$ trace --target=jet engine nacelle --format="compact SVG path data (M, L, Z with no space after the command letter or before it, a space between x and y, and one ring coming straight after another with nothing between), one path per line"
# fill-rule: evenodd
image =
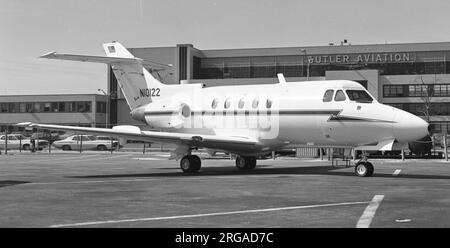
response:
M131 112L133 119L144 121L148 124L153 128L172 128L181 127L188 117L189 118L191 115L191 109L187 104L178 102L179 103L157 102L153 102L142 108L142 107L135 110Z
M408 143L408 147L410 151L416 155L422 156L430 153L433 145L432 146L432 141L430 136L428 135L424 137L423 138L413 142Z

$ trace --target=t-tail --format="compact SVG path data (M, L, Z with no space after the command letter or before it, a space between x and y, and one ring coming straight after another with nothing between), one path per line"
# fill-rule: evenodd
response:
M107 57L101 56L80 55L68 54L59 54L55 52L47 53L40 58L56 59L78 61L87 62L104 63L110 65L117 79L118 85L122 91L131 111L152 101L152 97L160 97L160 90L169 86L160 82L155 78L143 67L144 61L141 59L134 56L123 46L117 42L102 44Z

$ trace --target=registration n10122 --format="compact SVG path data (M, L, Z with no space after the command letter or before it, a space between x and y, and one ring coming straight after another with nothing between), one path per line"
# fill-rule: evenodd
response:
M160 88L146 88L144 89L140 89L139 91L140 97L159 97L160 95Z

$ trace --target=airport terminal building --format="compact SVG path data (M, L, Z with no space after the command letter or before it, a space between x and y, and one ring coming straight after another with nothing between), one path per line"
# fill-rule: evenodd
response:
M128 48L135 56L143 59L150 64L148 68L153 75L166 84L189 83L203 83L208 87L220 85L261 84L278 83L276 73L283 73L287 81L307 81L344 79L360 82L379 101L410 112L429 120L434 133L450 132L450 42L433 43L386 44L366 45L352 45L348 44L306 47L260 48L242 49L202 50L190 44L181 44L169 47ZM107 95L47 95L25 96L0 96L0 127L3 131L7 125L27 121L89 126L122 125L126 124L143 125L130 118L130 111L122 94L118 88L116 78L108 66ZM427 116L425 106L430 106Z
M104 127L106 123L106 96L94 94L64 94L60 95L12 95L0 96L0 132L6 131L11 132L18 131L23 128L14 127L13 124L25 122L45 123L78 126L91 126Z

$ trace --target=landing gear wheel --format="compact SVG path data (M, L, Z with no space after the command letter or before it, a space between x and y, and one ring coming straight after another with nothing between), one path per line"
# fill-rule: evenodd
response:
M256 166L256 157L238 156L237 155L236 162L236 167L240 170L251 170L255 168Z
M360 161L362 162L358 162L355 167L355 172L357 176L364 177L369 177L373 175L374 169L373 165L369 162L368 162Z
M180 166L183 172L188 173L194 173L199 171L201 167L201 160L198 156L194 155L187 155L183 157L180 162Z

